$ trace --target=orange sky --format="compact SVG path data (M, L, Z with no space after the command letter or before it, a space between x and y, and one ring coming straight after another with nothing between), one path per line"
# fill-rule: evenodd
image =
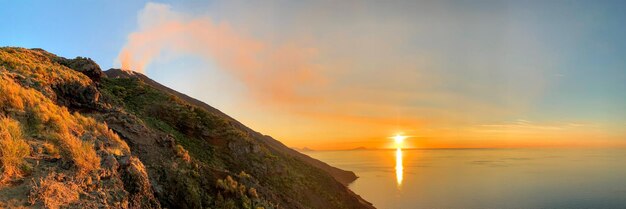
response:
M218 12L183 12L164 4L148 3L138 16L138 29L128 36L128 41L119 54L118 64L123 68L142 72L169 86L200 99L234 117L256 130L272 136L293 147L308 147L314 149L347 149L356 147L385 148L391 145L390 136L400 133L410 136L405 147L428 148L510 147L625 146L624 112L617 112L613 118L598 108L588 109L591 113L550 111L553 103L548 96L565 83L560 64L561 60L544 42L536 26L513 19L503 24L487 14L459 11L460 19L449 19L428 13L441 20L437 24L413 17L407 17L387 11L364 10L351 6L344 8L354 12L353 16L343 17L340 9L347 5L340 4L330 10L314 7L287 18L277 19L266 12L284 8L272 8L224 4ZM604 100L610 103L614 96L609 94ZM458 26L469 35L459 35Z

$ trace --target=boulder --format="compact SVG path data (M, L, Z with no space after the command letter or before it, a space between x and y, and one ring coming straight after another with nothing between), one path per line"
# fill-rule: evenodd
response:
M58 63L72 69L82 73L89 77L89 78L95 82L99 82L101 78L106 76L102 71L98 64L89 58L77 57L74 59L68 59L59 57L54 60Z

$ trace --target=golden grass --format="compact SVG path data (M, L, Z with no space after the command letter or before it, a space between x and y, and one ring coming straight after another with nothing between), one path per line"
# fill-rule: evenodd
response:
M58 87L77 88L93 86L93 82L85 75L57 63L56 56L44 51L0 47L0 163L1 169L0 178L22 176L20 168L29 168L23 159L31 154L31 145L37 149L32 156L34 160L49 157L62 159L57 166L49 171L48 164L33 163L34 168L31 192L29 199L33 207L58 208L68 207L80 200L81 195L88 186L93 186L91 177L95 175L100 168L100 154L130 155L130 150L127 144L105 124L77 112L70 112L62 100L71 95L60 95ZM67 167L58 165L72 165L71 170ZM36 166L46 166L44 170ZM46 173L46 177L36 179ZM83 179L89 179L89 183L85 183Z
M56 174L52 173L45 178L40 179L39 182L35 182L29 196L30 202L31 204L35 204L38 201L42 201L44 208L56 209L74 202L78 201L80 197L79 194L80 189L78 185L70 182L60 182L54 179Z
M49 155L54 158L58 158L60 157L60 153L57 147L53 144L48 142L44 142L43 145L43 147L45 151L45 153Z
M105 125L99 124L94 119L89 119L77 113L71 115L65 107L60 107L56 105L49 99L36 90L32 89L23 88L7 75L0 72L0 107L8 108L4 110L15 117L20 118L21 115L27 115L23 120L27 122L32 132L38 133L61 149L61 155L66 159L73 161L76 165L79 171L85 173L99 168L100 160L93 147L93 142L99 137L103 137L108 141L113 141L110 144L111 149L128 150L128 146L109 130ZM87 133L95 137L87 141L82 140Z
M100 159L97 154L90 142L82 141L75 136L71 135L66 132L51 134L51 138L54 143L61 147L61 154L67 158L71 159L76 165L78 170L82 173L87 173L94 170L99 169Z
M0 177L0 182L7 180L14 177L18 177L22 175L22 172L19 167L24 163L24 158L30 154L30 147L22 137L21 128L19 122L9 118L3 117L0 120L0 161L2 168L2 177Z
M81 73L78 73L60 64L53 61L52 58L54 55L44 51L30 50L22 48L8 47L6 48L0 48L0 65L10 72L22 75L27 79L40 84L37 86L39 90L43 92L50 91L49 87L56 83L71 81L77 82L86 85L92 81Z
M106 138L107 143L111 146L106 146L105 148L109 152L116 155L124 155L130 153L130 149L128 145L115 133L110 129L109 129L107 125L102 123L98 123L97 121L92 118L84 117L78 114L79 113L74 113L74 116L78 122L78 124L82 127L84 132L88 132L94 137Z

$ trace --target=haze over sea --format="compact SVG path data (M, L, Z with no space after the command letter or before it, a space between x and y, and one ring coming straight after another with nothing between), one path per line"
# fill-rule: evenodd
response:
M305 152L306 154L343 169L354 171L360 177L348 187L380 209L454 208L613 208L626 208L626 161L626 149L563 149L462 149L402 150L400 154L395 150L316 151ZM401 166L397 167L398 155L400 155Z

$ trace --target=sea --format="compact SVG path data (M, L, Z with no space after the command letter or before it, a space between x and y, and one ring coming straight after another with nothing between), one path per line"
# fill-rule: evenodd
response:
M350 189L380 209L534 209L559 209L626 208L626 149L611 149L597 148L579 149L567 148L549 149L411 149L332 151L307 151L306 154L336 167L355 172L359 178L349 185Z

